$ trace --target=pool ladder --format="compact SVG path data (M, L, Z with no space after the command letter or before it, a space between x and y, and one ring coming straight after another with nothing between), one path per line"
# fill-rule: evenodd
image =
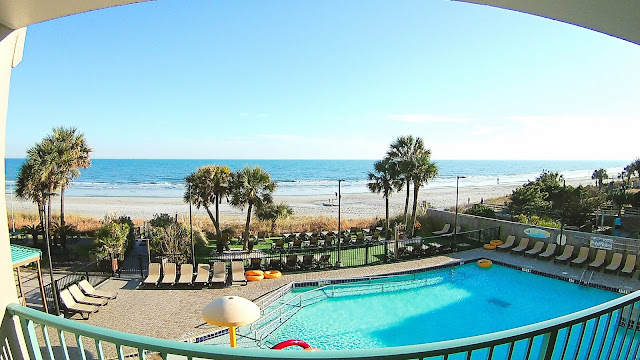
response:
M583 272L579 281L579 285L580 284L584 286L588 286L590 284L595 272L596 271L592 271L590 275L588 280L585 282L583 281L587 271L586 268Z

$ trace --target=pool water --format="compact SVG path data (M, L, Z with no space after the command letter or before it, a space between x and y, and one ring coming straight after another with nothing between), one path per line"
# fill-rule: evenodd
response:
M453 268L427 272L416 275L388 278L376 283L387 283L385 291L381 291L381 287L364 284L359 287L351 284L343 288L350 291L325 290L326 296L318 297L319 291L305 293L301 298L315 296L316 300L301 308L288 320L264 340L263 346L267 347L287 339L302 339L313 346L326 350L375 348L417 344L461 338L500 331L534 323L568 314L600 304L621 296L616 293L582 286L496 265L488 269L481 269L474 263ZM293 291L280 301L262 312L266 314L288 300L313 288L304 288ZM404 279L408 281L402 285L396 282Z

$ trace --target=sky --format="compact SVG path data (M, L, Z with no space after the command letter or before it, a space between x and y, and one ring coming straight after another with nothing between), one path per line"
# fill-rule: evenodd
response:
M422 138L435 159L592 160L632 160L640 155L635 136L640 132L640 47L620 39L564 23L502 9L443 0L259 1L160 0L83 13L28 27L23 61L12 73L7 124L6 157L21 157L56 126L73 126L85 135L95 158L240 159L380 159L397 136L412 134Z

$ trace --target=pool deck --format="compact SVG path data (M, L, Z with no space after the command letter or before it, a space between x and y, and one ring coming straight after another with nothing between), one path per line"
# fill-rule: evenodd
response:
M118 291L118 297L112 300L97 313L91 315L90 319L79 321L116 330L168 339L184 341L209 334L218 328L205 323L201 317L201 312L207 303L218 297L230 295L241 296L251 300L255 300L265 294L289 283L295 281L360 277L410 270L426 268L485 257L490 259L549 274L579 280L583 274L584 268L571 267L512 254L481 249L475 249L447 255L382 265L292 274L284 274L281 278L249 283L247 286L235 285L218 289L137 289L141 279L121 279L113 278L103 283L99 288ZM595 272L590 282L628 291L640 290L640 283L637 273L631 278ZM585 273L586 278L592 274L590 270ZM75 315L72 319L80 319L79 315Z

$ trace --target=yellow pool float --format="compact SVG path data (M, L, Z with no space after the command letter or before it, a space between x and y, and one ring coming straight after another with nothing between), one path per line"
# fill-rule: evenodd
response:
M270 270L264 272L264 277L268 279L273 278L278 278L282 276L281 272L276 270Z
M481 259L477 261L478 266L482 268L489 268L492 266L492 262L490 260L486 259Z
M489 242L491 243L489 244L496 246L498 246L503 244L503 241L499 240L493 240Z
M492 250L496 248L496 245L490 244L487 244L483 245L484 248L488 250Z
M263 279L264 279L264 275L263 271L259 270L250 270L245 272L245 276L248 281L259 281Z

